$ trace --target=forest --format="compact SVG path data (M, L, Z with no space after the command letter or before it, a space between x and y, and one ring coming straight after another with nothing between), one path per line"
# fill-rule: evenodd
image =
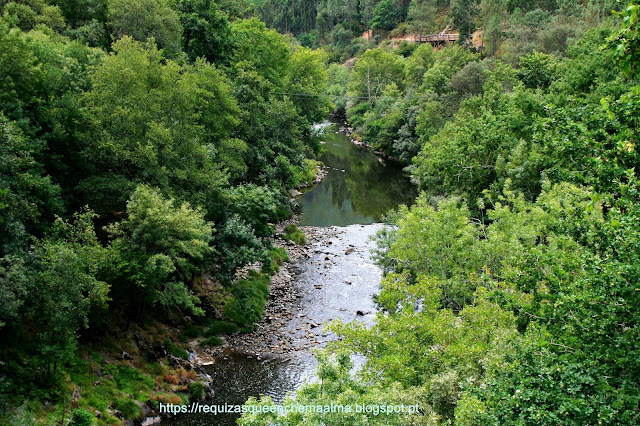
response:
M326 326L340 338L318 353L318 382L302 386L288 401L307 404L344 403L419 404L421 410L408 416L291 414L245 414L239 424L300 424L640 424L640 196L638 140L640 120L640 5L600 0L218 0L0 0L0 424L119 424L142 419L145 407L201 399L202 385L173 359L189 360L183 339L204 334L209 345L220 345L220 335L253 332L269 299L269 280L288 255L273 244L277 223L294 216L290 190L310 185L317 178L322 143L312 127L333 112L351 126L354 137L403 165L420 191L415 203L388 213L385 230L376 235L376 261L384 272L375 326L336 321ZM445 47L411 42L409 35L438 33L449 26L461 39ZM294 225L284 237L304 245L304 237ZM251 263L262 267L240 280L235 273ZM351 355L366 355L364 367L354 374ZM271 402L250 398L248 405Z

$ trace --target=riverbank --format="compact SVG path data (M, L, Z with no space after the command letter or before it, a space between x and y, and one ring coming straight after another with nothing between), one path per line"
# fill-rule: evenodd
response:
M321 245L330 244L330 240L342 232L337 228L300 227L308 242L301 246L279 237L274 239L274 246L285 248L289 256L289 262L283 264L278 272L271 277L270 293L264 313L255 331L249 333L226 336L222 345L213 347L198 347L198 340L192 341L193 349L198 355L198 360L203 360L205 365L211 365L211 359L233 353L239 353L251 356L260 357L292 353L304 348L296 344L290 336L282 334L282 328L301 311L300 301L302 297L296 285L296 280L300 272L298 264L303 260L311 258ZM297 217L277 224L276 235L282 235L284 228L288 225L297 223ZM318 328L320 324L307 323L308 327Z
M331 124L325 124L327 130L321 156L315 161L324 163L323 178L307 191L289 193L299 205L299 215L276 225L276 232L271 242L277 249L287 249L289 260L271 277L267 302L262 317L245 333L218 334L216 343L220 346L200 346L207 335L188 341L190 346L204 362L199 367L211 377L214 396L204 402L211 404L244 404L250 396L269 395L276 403L304 383L315 378L317 364L313 353L339 337L324 328L335 319L344 322L357 321L371 327L377 314L373 296L378 293L382 272L372 259L371 251L376 245L371 239L385 225L379 224L388 211L415 198L415 189L398 166L384 161L369 149L363 149L352 142L340 128L345 123L333 120ZM210 415L182 415L167 421L169 425L210 425L213 419ZM217 415L214 420L217 425L234 425L238 416ZM304 245L297 245L284 238L286 234L301 242L301 233L289 227L297 224L307 240ZM239 276L243 278L262 268L255 264L240 271ZM212 316L222 319L223 309L210 310ZM356 359L359 366L363 359Z
M282 240L277 240L275 244L289 248L291 261L281 267L281 271L273 277L270 297L263 317L254 332L225 336L222 346L199 349L215 362L201 368L212 378L213 397L206 400L208 404L244 404L250 396L268 395L277 403L305 382L315 380L316 364L314 350L324 347L338 337L323 326L337 319L343 322L358 321L369 327L373 324L376 314L373 296L378 293L382 272L372 259L371 250L376 244L370 239L382 228L383 224L371 224L340 227L300 227L307 237L307 245L293 246ZM214 421L210 414L187 414L168 420L168 425L209 425L213 421L219 425L233 425L238 417L233 415L217 415ZM279 224L279 229L284 228L288 223ZM364 360L356 359L359 366Z
M342 120L342 124L339 129L339 132L344 133L347 137L351 143L357 146L371 151L381 160L387 159L398 163L402 163L401 159L395 156L390 155L380 150L376 150L369 142L363 141L360 135L356 133L352 127L349 124L346 118L342 117L339 119Z

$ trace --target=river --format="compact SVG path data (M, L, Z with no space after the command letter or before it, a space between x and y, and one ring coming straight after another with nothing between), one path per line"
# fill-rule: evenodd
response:
M313 380L316 364L311 350L323 346L335 336L322 332L322 324L338 318L344 321L356 320L371 325L375 316L373 295L377 293L382 274L371 258L372 242L370 238L383 226L379 222L387 211L403 203L411 203L417 192L399 165L380 159L370 151L351 143L347 135L339 131L339 122L327 123L322 153L318 159L324 163L328 172L323 180L298 198L300 223L304 231L317 231L317 227L326 228L327 237L313 243L309 250L310 255L294 264L297 299L290 308L294 313L280 332L279 339L288 339L296 348L292 353L257 357L253 354L227 353L217 359L214 365L207 367L207 371L214 379L215 397L205 404L242 404L251 396L270 395L277 403L307 380ZM234 425L237 416L229 415L193 414L169 420L165 424L188 425Z

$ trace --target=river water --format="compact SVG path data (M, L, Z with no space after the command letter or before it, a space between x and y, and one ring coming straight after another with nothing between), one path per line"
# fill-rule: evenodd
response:
M215 397L204 404L242 404L251 396L268 395L278 402L306 381L313 381L316 363L312 352L314 348L322 347L335 336L322 330L322 324L338 318L345 322L355 320L371 325L375 316L373 296L378 290L382 274L371 258L373 243L370 238L383 226L379 222L386 212L403 203L409 203L415 198L416 192L399 165L382 161L370 151L351 143L345 134L338 131L340 123L325 123L327 128L323 152L319 158L328 168L328 174L320 183L299 197L300 213L300 224L305 227L334 227L332 237L319 242L312 247L311 256L294 266L298 273L295 284L300 297L293 308L296 314L280 333L297 342L300 349L288 355L258 358L250 355L233 353L220 358L206 370L214 379ZM232 415L193 414L180 416L165 423L180 425L233 425L238 416Z
M379 222L386 213L400 204L412 203L416 195L416 190L398 164L378 157L369 150L352 144L346 134L338 131L340 122L326 123L328 126L323 147L324 152L318 159L328 167L328 173L322 181L300 197L299 202L301 208L300 225L324 227L331 226L345 226L355 224L370 224Z

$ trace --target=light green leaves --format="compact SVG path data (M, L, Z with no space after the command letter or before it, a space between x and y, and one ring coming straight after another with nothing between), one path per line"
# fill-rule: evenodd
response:
M206 258L214 252L210 245L213 237L213 226L205 221L203 212L185 203L178 205L171 199L164 198L158 190L143 186L138 186L127 204L127 219L111 229L111 233L117 237L112 244L119 262L118 267L121 278L139 288L144 296L143 300L134 300L134 303L149 303L153 305L159 302L168 309L185 308L195 313L202 313L201 309L196 307L197 299L190 295L186 284L200 273L203 266L210 260Z

